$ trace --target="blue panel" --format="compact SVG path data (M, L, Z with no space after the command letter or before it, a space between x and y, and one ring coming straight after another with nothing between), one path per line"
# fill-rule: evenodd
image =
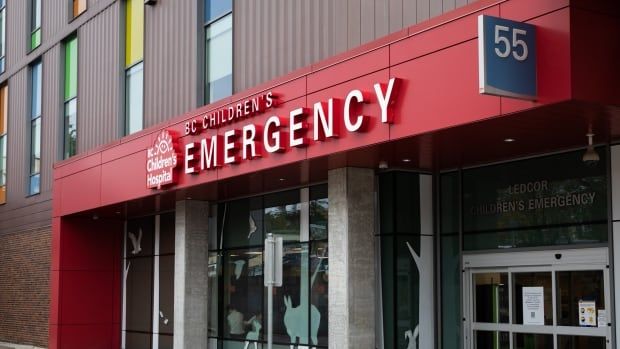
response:
M529 24L488 16L480 15L479 20L479 50L480 88L481 93L527 99L535 99L537 94L536 51L536 27Z

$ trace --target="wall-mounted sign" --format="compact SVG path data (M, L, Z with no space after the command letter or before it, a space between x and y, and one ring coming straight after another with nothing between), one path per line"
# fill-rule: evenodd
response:
M173 131L163 130L157 137L153 144L153 146L147 149L146 176L147 188L154 189L161 189L162 186L166 186L177 182L177 168L181 161L181 156L178 150L178 146L177 141L178 137Z
M533 25L485 15L479 15L478 20L479 74L479 87L480 93L501 96L532 100L536 99L537 93L536 50L536 29Z
M586 327L596 327L597 325L596 320L597 322L596 302L592 301L588 301L578 300L578 310L579 326Z
M605 223L607 219L607 185L605 165L588 166L582 162L582 151L573 152L465 170L463 174L463 213L465 232L521 230L531 227L540 230L549 226L567 226L573 224L595 223L600 222Z
M522 287L522 297L523 325L544 325L544 287Z
M344 132L364 132L368 130L371 116L357 113L362 105L374 101L380 106L380 115L376 115L381 123L389 124L393 122L393 107L400 81L396 78L392 78L386 83L377 83L368 88L374 88L374 99L370 94L359 89L350 90L346 95L315 103L311 107L300 106L283 115L271 115L261 124L249 123L185 144L184 155L184 174L197 174L203 171L215 169L222 166L234 165L246 160L260 159L264 154L285 152L288 148L302 148L317 142L325 142L337 139ZM273 104L274 95L270 92L264 97L264 104L250 100L219 111L214 117L208 116L185 123L185 135L197 135L201 131L262 112ZM311 127L308 119L312 119ZM344 129L339 128L342 123Z

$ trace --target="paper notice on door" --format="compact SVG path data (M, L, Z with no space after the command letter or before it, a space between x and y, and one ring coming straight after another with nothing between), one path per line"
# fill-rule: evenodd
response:
M523 323L525 325L544 325L544 287L523 287L522 290Z
M579 326L586 327L595 327L597 326L596 322L597 318L596 307L596 302L592 301L586 301L580 300L578 303L578 308Z
M598 310L597 323L598 327L606 327L607 325L607 321L606 310L604 309L600 309Z

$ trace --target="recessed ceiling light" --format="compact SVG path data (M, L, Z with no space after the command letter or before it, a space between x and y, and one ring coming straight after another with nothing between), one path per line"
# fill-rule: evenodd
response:
M279 178L280 181L284 181L287 179L283 178Z
M187 200L192 200L192 197L188 197L190 196L186 197Z
M405 159L402 159L402 161L407 163L412 161L410 160L412 159L407 158L403 158Z
M513 138L506 138L505 137L504 142L509 143L513 142L516 140Z
M121 214L121 211L117 211L114 213L118 214Z

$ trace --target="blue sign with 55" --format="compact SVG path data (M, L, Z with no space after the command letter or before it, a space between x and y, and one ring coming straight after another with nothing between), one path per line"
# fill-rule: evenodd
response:
M532 100L536 99L537 93L536 50L536 27L530 24L523 23L481 14L478 18L479 73L479 93Z

